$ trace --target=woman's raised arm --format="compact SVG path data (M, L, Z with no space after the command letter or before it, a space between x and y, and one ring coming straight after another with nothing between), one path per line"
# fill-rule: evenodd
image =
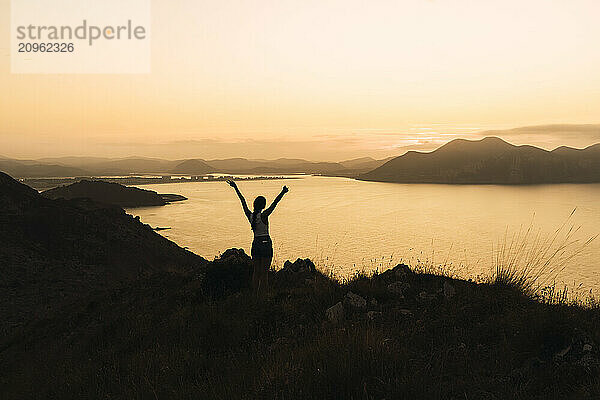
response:
M287 186L283 186L282 190L274 200L270 206L262 213L265 217L267 217L272 213L279 202L283 197L289 190Z
M227 182L230 186L234 188L239 198L242 205L243 210L247 218L251 218L250 217L252 213L248 207L248 206L244 197L234 181L232 180L228 180Z

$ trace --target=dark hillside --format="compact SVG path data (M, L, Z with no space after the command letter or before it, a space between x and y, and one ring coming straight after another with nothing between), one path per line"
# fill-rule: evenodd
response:
M37 317L47 317L67 306L77 305L81 299L92 292L96 292L160 272L188 273L204 264L205 260L183 249L154 232L151 227L141 223L118 207L98 204L90 200L51 200L40 195L34 190L17 182L5 174L0 173L0 288L0 318L3 322L0 337L6 340L28 321Z

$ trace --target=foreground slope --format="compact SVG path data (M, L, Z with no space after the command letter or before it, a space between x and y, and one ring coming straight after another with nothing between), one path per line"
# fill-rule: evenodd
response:
M456 139L430 153L410 152L389 161L380 167L359 176L358 179L389 182L416 183L451 183L496 184L571 183L581 183L600 182L600 145L591 146L582 150L562 147L553 151L548 151L529 145L517 146L508 143L497 137L488 137L481 140L475 141Z
M240 250L231 249L205 267L202 275L154 274L107 293L86 299L83 312L65 313L27 325L0 350L0 391L4 398L78 398L327 399L351 398L364 399L595 399L600 395L599 360L599 310L535 302L511 287L467 282L413 271L402 265L371 278L359 277L342 284L319 273L309 260L299 260L270 275L273 290L268 297L255 298L249 288L252 260Z

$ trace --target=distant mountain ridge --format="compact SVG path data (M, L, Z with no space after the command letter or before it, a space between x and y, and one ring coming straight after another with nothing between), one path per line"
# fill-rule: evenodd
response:
M30 160L15 160L7 158L0 158L0 171L4 171L9 174L23 178L34 177L53 177L76 176L81 175L86 173L86 171L80 168L51 163L45 164Z
M17 178L81 177L104 176L115 176L137 174L153 174L204 175L212 173L239 174L259 174L263 173L272 174L302 173L311 174L341 174L350 176L373 169L387 161L367 158L337 162L322 162L283 158L271 160L236 158L207 160L196 158L177 160L167 160L152 158L134 157L115 159L92 157L61 157L36 160L18 160L0 158L0 169Z
M564 146L551 151L531 146L516 146L494 136L477 141L456 139L429 153L410 151L401 156L378 160L368 157L364 157L336 162L318 162L295 158L282 158L270 160L261 159L233 158L208 160L200 158L173 160L143 157L112 158L92 157L58 157L35 160L16 160L0 156L0 168L16 178L72 178L138 175L188 175L199 176L213 173L228 174L311 174L349 177L367 180L420 183L495 183L508 184L533 183L599 182L597 161L600 157L600 144L590 146L584 149L576 149ZM570 132L585 128L586 133L600 134L600 125L578 126L556 126L552 125L516 128L504 131L487 131L482 133L495 134L525 134L551 132L561 129Z
M479 140L456 139L429 153L410 151L403 155L395 158L369 172L359 175L358 179L376 181L406 183L490 184L580 183L600 182L600 143L583 149L563 147L550 151L528 145L515 146L497 137L487 137Z
M205 161L198 159L190 159L179 162L174 168L170 170L171 173L178 174L203 175L214 172L217 172L215 168L209 165Z

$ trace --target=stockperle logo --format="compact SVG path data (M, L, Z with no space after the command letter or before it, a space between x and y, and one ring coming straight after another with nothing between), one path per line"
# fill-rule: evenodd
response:
M151 68L150 54L150 0L11 0L11 73L149 73Z

